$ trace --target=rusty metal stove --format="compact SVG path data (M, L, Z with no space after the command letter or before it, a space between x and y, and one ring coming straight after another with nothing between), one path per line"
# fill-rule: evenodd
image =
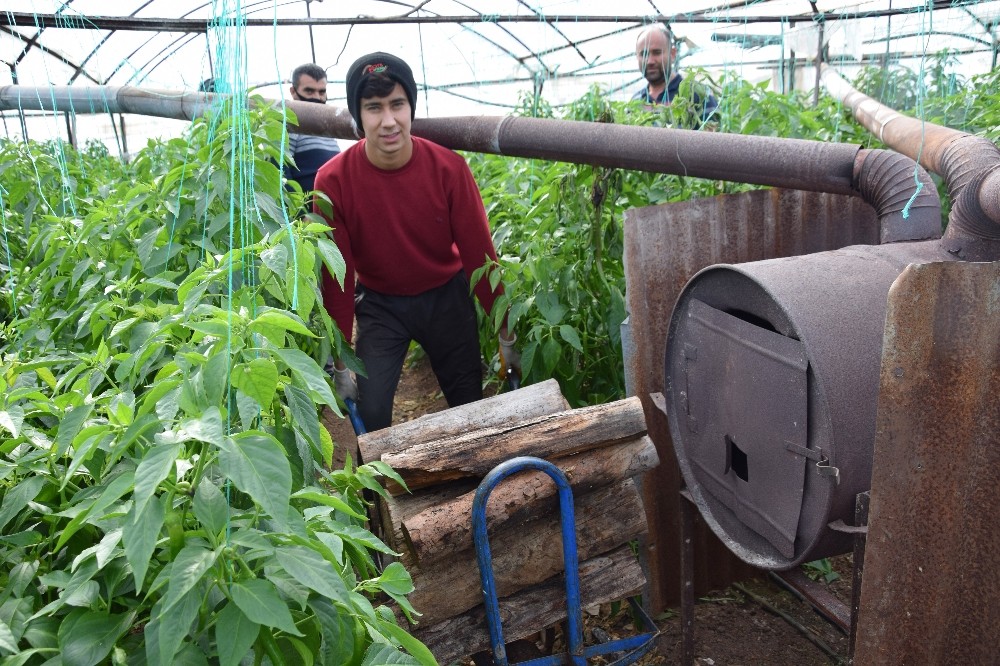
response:
M851 550L853 535L837 527L853 523L856 494L870 489L881 346L888 288L908 264L952 260L938 241L870 246L854 246L835 251L735 265L713 265L695 275L680 294L668 330L665 369L666 411L682 475L700 512L719 537L742 559L761 568L782 570L810 560Z

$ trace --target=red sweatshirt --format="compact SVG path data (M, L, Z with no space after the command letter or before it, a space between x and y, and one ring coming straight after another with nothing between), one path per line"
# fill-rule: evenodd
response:
M366 156L363 139L322 166L315 177L315 189L324 192L333 202L334 220L328 220L334 230L334 238L346 262L344 290L324 271L323 293L325 308L349 340L353 332L355 277L365 286L377 292L392 295L415 295L444 284L463 268L468 277L489 259L495 261L496 255L479 189L465 160L458 153L414 136L412 157L404 167L396 170L382 170L372 165ZM475 287L475 294L488 313L502 288L491 293L488 280L484 278Z

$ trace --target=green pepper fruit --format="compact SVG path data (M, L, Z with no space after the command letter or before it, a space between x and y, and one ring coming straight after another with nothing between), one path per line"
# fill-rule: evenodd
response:
M171 558L172 559L177 555L184 546L185 542L185 532L183 522L183 512L175 509L171 509L166 514L165 521Z

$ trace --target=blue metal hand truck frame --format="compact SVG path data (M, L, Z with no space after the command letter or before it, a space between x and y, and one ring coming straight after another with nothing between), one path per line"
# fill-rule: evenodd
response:
M650 632L627 638L587 647L583 645L583 628L572 490L565 474L555 464L536 457L523 456L511 459L497 466L485 476L476 490L473 506L473 534L482 586L494 666L508 666L486 523L486 509L489 495L502 480L515 473L529 469L539 470L549 475L557 485L559 499L567 610L567 631L568 655L554 655L519 663L524 666L545 666L569 663L575 666L586 666L587 658L619 652L627 652L613 664L631 664L652 648L658 635L655 624L634 600L629 601Z
M348 416L351 422L356 435L366 434L367 431L359 412L356 402L353 399L347 398L344 401L348 411Z

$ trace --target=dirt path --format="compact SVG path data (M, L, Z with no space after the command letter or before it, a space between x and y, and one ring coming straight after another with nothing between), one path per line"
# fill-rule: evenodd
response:
M697 601L694 626L696 663L700 666L823 666L847 662L849 638L835 626L771 579L765 571L760 577L708 595ZM395 400L393 424L447 408L426 358L407 363ZM640 633L633 625L628 603L624 603L585 609L586 644L593 644L595 635L615 640ZM681 652L681 624L678 609L670 609L654 619L661 634L657 648L637 662L644 665L679 663ZM851 559L847 555L830 559L832 569L839 577L828 585L830 591L846 603L850 602ZM356 438L348 421L329 422L339 452L356 450ZM558 651L561 643L557 634L555 646ZM607 664L612 662L595 660L593 664Z

